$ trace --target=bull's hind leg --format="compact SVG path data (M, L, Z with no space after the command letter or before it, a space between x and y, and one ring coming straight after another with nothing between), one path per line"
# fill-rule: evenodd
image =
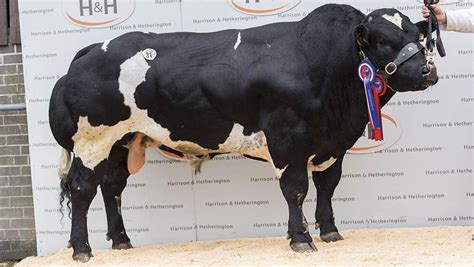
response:
M75 158L72 163L68 176L67 186L71 192L72 216L72 223L71 228L70 243L73 248L73 259L83 262L87 262L92 255L88 239L87 220L87 213L91 203L97 192L97 187L104 173L103 162L92 171L84 166L79 158Z
M297 252L312 252L317 250L315 245L313 244L311 235L309 234L308 225L303 213L302 206L308 190L308 178L306 165L300 167L288 166L283 173L280 179L280 187L287 202L289 210L288 235L291 240L290 243L290 247Z
M315 218L316 216L316 227L320 227L320 238L326 242L332 242L342 240L344 239L338 232L335 222L331 201L334 191L340 180L342 172L342 164L343 158L341 157L330 167L324 171L320 172L313 172L313 180L317 190L317 204Z
M107 217L108 231L106 236L107 240L112 240L112 249L127 249L132 248L129 237L127 236L122 217L121 210L121 194L125 187L130 174L127 167L127 163L128 149L120 146L115 146L112 150L109 156L106 173L100 185L105 205Z

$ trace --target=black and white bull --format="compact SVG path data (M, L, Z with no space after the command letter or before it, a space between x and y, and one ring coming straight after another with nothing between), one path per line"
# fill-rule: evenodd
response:
M131 32L105 42L91 45L77 52L66 75L55 84L50 103L50 124L54 137L64 150L60 168L62 195L72 199L72 225L70 243L74 249L73 259L87 262L91 255L87 227L87 212L100 184L105 203L108 225L107 238L113 241L113 248L122 249L131 248L120 211L120 199L128 177L143 166L146 146L156 146L183 155L198 169L201 161L220 153L238 153L271 163L276 173L289 210L288 236L291 248L297 252L316 251L301 207L308 190L308 170L313 171L313 180L317 189L316 220L321 239L328 242L342 239L335 224L330 200L341 176L341 166L345 153L363 133L368 121L367 105L363 85L359 80L357 71L362 55L366 55L380 71L395 59L408 42L418 45L422 22L416 25L395 9L378 9L367 16L348 5L330 5L321 6L299 22L279 23L242 30L228 30L211 33L178 33L162 34ZM438 78L433 64L427 62L423 48L418 47L415 54L387 78L391 88L381 100L384 105L396 92L422 90L436 83Z

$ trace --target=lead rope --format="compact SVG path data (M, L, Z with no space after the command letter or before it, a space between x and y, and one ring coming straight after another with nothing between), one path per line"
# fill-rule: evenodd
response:
M434 10L432 6L431 5L439 3L439 0L424 0L424 3L426 7L430 10L430 15L428 21L427 37L426 44L430 58L430 61L433 61L432 56L434 48L436 47L438 52L441 57L445 57L446 55L444 45L441 38L441 34L439 26L439 23L434 12ZM433 39L432 34L433 27L435 28L437 36L436 41Z

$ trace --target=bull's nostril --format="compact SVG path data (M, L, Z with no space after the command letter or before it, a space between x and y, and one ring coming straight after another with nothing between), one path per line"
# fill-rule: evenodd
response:
M425 65L422 69L422 74L425 75L430 73L430 68L426 66Z

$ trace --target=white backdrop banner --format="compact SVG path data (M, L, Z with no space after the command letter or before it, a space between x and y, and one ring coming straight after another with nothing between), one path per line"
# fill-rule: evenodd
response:
M436 59L441 81L428 91L396 95L384 109L387 141L378 147L362 139L345 159L342 179L333 199L337 226L341 229L451 225L473 225L473 133L474 35L444 32L443 36L448 56ZM76 52L89 44L108 40L130 31L155 32L159 33L183 31L206 32L234 28L246 28L269 23L300 20L315 8L326 3L322 1L298 0L218 0L212 1L178 0L74 0L52 1L20 0L20 12L25 79L27 94L29 134L38 250L38 255L50 254L64 247L69 239L70 222L67 217L61 221L58 202L59 186L57 167L60 150L50 131L48 121L48 107L50 94L55 83L65 73ZM250 160L237 155L222 155L204 164L201 174L194 176L187 163L166 157L156 150L148 149L145 167L136 175L130 177L123 196L123 213L125 226L134 245L245 237L283 236L286 232L288 212L275 175L269 164ZM395 7L414 21L421 21L421 3L417 1L377 1L373 0L351 1L335 0L331 2L353 5L366 14L380 7ZM106 248L112 245L105 240L106 220L101 194L97 194L88 215L90 242L93 248ZM316 195L312 181L304 207L306 216L313 227ZM445 2L444 9L457 9L473 7L472 0ZM318 233L311 227L312 234Z

